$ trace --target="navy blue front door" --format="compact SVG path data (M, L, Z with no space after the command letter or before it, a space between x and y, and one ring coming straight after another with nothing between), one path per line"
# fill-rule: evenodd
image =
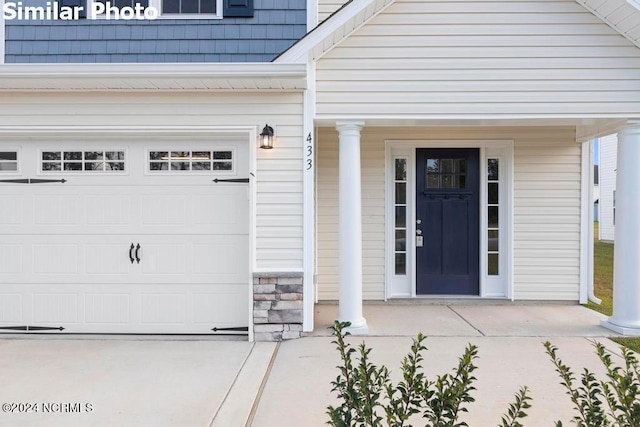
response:
M417 240L416 257L417 295L479 295L479 149L417 149L416 158L416 226Z

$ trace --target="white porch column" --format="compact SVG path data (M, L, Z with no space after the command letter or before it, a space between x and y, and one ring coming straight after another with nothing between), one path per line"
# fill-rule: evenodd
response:
M623 127L618 134L617 168L616 172L615 215L614 281L613 292L613 314L610 318L603 322L603 326L625 335L640 335L640 122L630 122L627 126Z
M339 135L339 282L339 311L338 320L351 322L351 326L348 330L353 334L366 334L368 329L366 320L363 316L362 287L362 249L361 168L360 137L364 122L358 121L341 121L336 124Z

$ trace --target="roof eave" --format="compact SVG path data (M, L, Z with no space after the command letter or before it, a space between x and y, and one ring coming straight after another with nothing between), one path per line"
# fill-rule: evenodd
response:
M0 67L0 91L86 91L90 90L149 91L174 90L223 90L227 89L248 90L302 90L306 88L306 66L298 64L254 63L177 64L154 64L45 64L6 64Z

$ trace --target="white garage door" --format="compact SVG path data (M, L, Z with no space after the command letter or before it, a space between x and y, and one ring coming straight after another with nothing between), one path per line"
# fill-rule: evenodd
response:
M26 143L22 144L0 143L0 332L49 331L75 333L181 333L202 334L241 330L249 325L249 185L242 181L249 177L247 140L228 134L212 141L110 142L106 141Z

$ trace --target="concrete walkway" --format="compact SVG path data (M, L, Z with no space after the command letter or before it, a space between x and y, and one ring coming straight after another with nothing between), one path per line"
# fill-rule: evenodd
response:
M370 337L351 337L353 345L364 341L373 348L372 359L374 363L388 365L395 381L399 380L401 358L408 352L412 337L421 331L426 335L425 372L431 378L452 370L468 342L477 345L479 350L476 390L473 395L478 401L469 407L469 413L463 418L472 426L496 426L520 386L528 386L534 399L528 416L524 421L525 426L552 426L556 420L569 421L574 412L541 343L548 339L559 348L560 357L579 373L585 366L601 374L603 370L594 352L592 340L601 341L616 354L621 355L617 345L604 337L611 333L598 325L604 316L579 306L559 305L512 305L490 306L484 305L370 305L365 307L365 315L370 325ZM254 418L253 427L298 426L322 426L327 422L326 407L335 402L330 383L337 375L338 356L325 329L335 317L337 307L318 305L316 315L316 324L320 325L312 337L282 343ZM288 421L283 425L283 413Z
M328 330L337 312L336 305L317 305L316 310L316 331L311 336L278 344L212 340L132 337L0 337L0 403L36 403L40 412L20 413L0 412L0 426L123 426L310 427L326 425L326 407L335 402L330 383L337 375L338 357ZM560 348L560 356L578 372L586 366L601 374L602 369L593 350L592 339L602 341L619 356L617 345L605 338L612 333L598 326L604 316L576 305L466 304L439 305L425 304L375 304L365 306L365 315L370 325L370 336L349 338L356 345L363 340L373 348L373 363L387 365L397 381L401 357L409 350L411 339L419 332L426 334L425 372L431 377L452 370L467 343L479 346L476 399L465 418L471 426L496 426L519 386L528 385L534 398L525 426L551 426L556 419L568 421L572 415L571 405L541 344L547 338ZM60 406L69 403L80 406Z

